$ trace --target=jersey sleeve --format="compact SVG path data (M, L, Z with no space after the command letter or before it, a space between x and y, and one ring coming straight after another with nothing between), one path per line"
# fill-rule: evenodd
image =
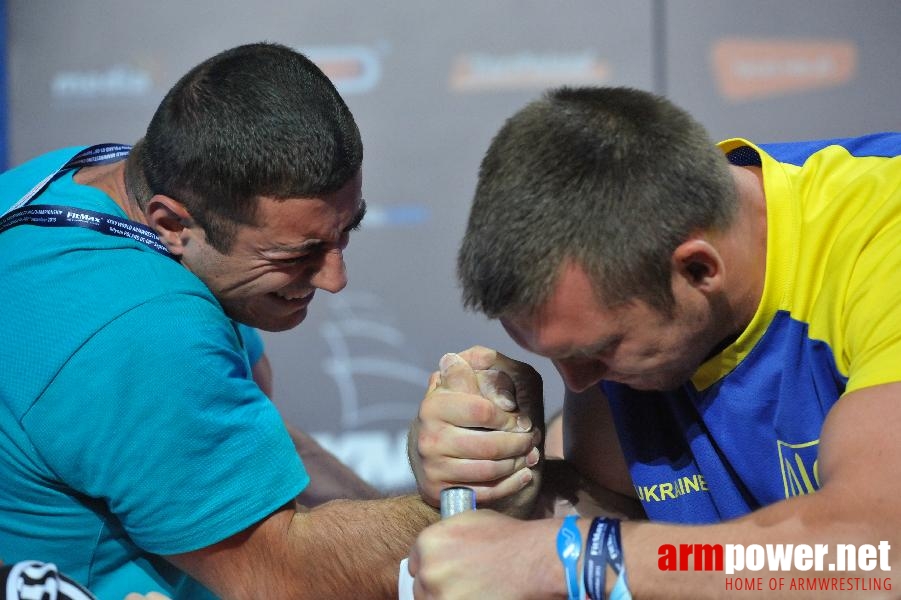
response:
M263 340L258 330L245 324L237 323L237 327L244 345L251 367L253 367L260 359L264 353L265 349Z
M276 408L251 379L248 359L232 323L207 299L185 294L144 303L108 323L73 356L22 420L40 456L66 485L107 507L108 527L122 527L141 549L162 555L186 552L212 545L252 525L294 498L310 481Z
M901 223L896 222L868 240L854 266L844 307L844 333L848 355L849 377L846 393L866 387L901 381L901 250L898 241L901 237Z

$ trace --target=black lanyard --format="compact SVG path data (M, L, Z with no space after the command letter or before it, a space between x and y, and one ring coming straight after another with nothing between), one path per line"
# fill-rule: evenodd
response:
M47 227L81 227L91 229L104 234L133 239L170 258L175 258L161 242L154 231L142 224L105 213L61 205L28 205L38 196L56 179L71 170L89 166L101 165L118 161L129 154L130 146L118 144L99 144L82 150L55 171L51 173L35 186L0 217L0 233L19 225L29 224Z

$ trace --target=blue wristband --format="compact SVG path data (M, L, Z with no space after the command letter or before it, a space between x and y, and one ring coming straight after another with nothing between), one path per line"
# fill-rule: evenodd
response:
M607 541L611 520L606 518L594 518L591 524L586 542L586 550L583 569L584 585L589 597L593 600L605 600L607 560Z
M610 595L609 600L632 600L631 592L628 588L625 569L623 569L620 573L618 578Z
M632 596L628 586L621 539L621 532L619 520L612 520L611 526L608 530L607 541L607 562L618 576L618 578L610 594L609 600L631 600Z
M581 579L579 575L578 563L581 552L581 534L576 523L579 517L575 515L570 515L564 518L558 533L556 541L557 554L564 568L568 600L582 600L584 595L582 590Z
M589 597L593 600L604 600L606 596L606 572L608 565L618 577L610 596L610 600L631 600L631 594L628 588L622 550L620 524L617 519L599 517L594 519L590 527L587 540L583 571L584 585Z
M614 572L618 574L624 569L624 561L622 552L620 524L619 520L613 519L609 519L609 527L605 536L606 552L607 563L611 566Z

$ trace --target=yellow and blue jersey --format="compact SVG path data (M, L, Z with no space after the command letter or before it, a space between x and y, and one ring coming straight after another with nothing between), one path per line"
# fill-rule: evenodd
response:
M726 140L719 145L733 164L761 166L767 205L767 243L766 276L761 302L751 322L736 341L703 364L684 387L671 393L638 392L621 385L601 383L611 405L637 493L651 519L685 523L707 523L735 517L785 498L816 492L820 484L817 461L820 432L828 411L843 394L866 387L901 380L901 156L901 134L887 133L855 138L757 146L743 139Z

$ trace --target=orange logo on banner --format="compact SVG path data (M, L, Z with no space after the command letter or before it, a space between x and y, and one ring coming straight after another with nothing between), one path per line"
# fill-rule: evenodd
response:
M333 83L341 94L356 94L369 92L379 83L381 76L381 58L376 49L363 46L336 46L332 47L323 47L301 48L302 52L319 67Z
M755 99L841 85L851 80L856 72L856 45L846 41L740 39L723 39L714 44L712 56L716 79L721 93L726 98L737 101Z
M327 77L332 81L350 79L360 77L364 70L362 63L358 60L354 59L333 59L326 61L322 61L317 64Z

